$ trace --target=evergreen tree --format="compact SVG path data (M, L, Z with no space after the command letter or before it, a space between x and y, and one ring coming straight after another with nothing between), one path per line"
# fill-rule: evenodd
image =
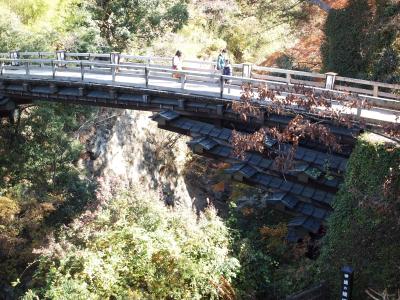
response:
M367 0L351 0L347 8L338 10L331 10L327 19L324 30L326 39L321 48L323 63L325 71L333 71L338 73L342 76L357 77L366 72L367 65L365 60L367 53L364 51L363 44L366 38L367 28L371 20L371 11Z

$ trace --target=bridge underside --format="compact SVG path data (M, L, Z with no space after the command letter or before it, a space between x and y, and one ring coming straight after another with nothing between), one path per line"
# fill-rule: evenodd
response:
M12 112L18 109L18 106L39 101L51 101L70 104L80 104L158 112L153 118L161 128L193 137L188 146L196 153L230 163L230 168L225 171L230 178L259 187L266 191L264 199L255 205L259 208L272 206L295 217L289 225L288 241L296 241L309 233L318 234L332 210L332 202L342 180L347 158L350 154L355 143L355 138L361 130L338 127L328 121L326 122L342 147L341 153L329 153L325 146L310 140L303 140L295 154L295 167L288 172L283 173L274 165L274 156L289 150L290 145L278 146L272 137L266 145L268 149L268 157L261 153L246 153L245 157L239 158L234 155L231 141L232 129L247 132L253 132L263 126L285 127L293 116L272 114L265 111L262 118L255 118L244 123L237 112L231 111L231 100L149 89L91 83L54 80L32 80L4 79L0 82L0 116L12 116Z
M347 157L312 149L305 145L297 148L294 158L294 166L288 171L283 171L276 166L274 158L283 152L289 151L290 145L280 145L272 139L268 139L266 146L268 153L248 152L242 157L237 157L234 153L231 143L232 129L222 128L206 122L198 121L182 115L174 111L164 111L153 116L153 120L158 123L159 128L191 136L192 140L188 144L194 153L226 162L230 167L224 171L228 178L260 188L266 192L264 197L259 203L250 203L246 202L237 204L239 209L251 205L256 209L272 207L293 216L293 220L288 224L289 228L288 241L297 241L308 234L316 235L320 234L326 222L327 218L333 210L332 205L334 200L334 196L343 180L343 175L346 169Z
M256 130L262 126L273 127L285 127L294 115L280 115L269 113L265 108L262 118L252 118L244 124L238 113L232 111L231 106L232 101L219 98L152 89L130 87L81 82L64 81L48 79L44 80L34 79L2 79L0 83L0 115L6 116L20 105L40 101L51 101L65 103L129 109L158 112L166 110L176 111L193 119L202 120L224 127L250 132ZM338 141L343 147L344 153L348 155L355 142L355 137L359 134L360 130L356 128L351 129L338 126L328 120L326 122L332 133L336 135ZM318 145L314 143L313 147L326 150L323 145Z

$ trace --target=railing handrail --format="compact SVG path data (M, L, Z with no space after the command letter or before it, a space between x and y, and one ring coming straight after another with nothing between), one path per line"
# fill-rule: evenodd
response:
M326 77L326 75L321 73L301 71L270 67L261 66L253 64L240 63L231 65L235 68L243 69L243 65L251 65L251 69L257 71L263 71L271 73L278 73L303 76L322 79ZM335 77L337 81L373 86L377 86L396 90L400 90L400 84L392 84L375 81L339 76L339 75ZM150 61L172 61L172 57L167 57L143 55L134 55L121 53L117 53L120 58L143 60ZM74 57L109 58L111 53L85 53L65 52L65 56L67 57L76 56ZM52 55L56 56L56 52L17 52L22 56L48 56ZM216 61L210 61L187 59L189 60L183 60L183 64L188 63L203 65L216 66ZM0 53L0 57L9 56L10 53Z
M327 76L324 74L313 72L309 72L293 70L284 69L272 67L256 66L255 65L251 67L253 70L262 71L266 71L272 73L279 73L295 75L320 78L324 78Z
M342 81L360 84L367 85L376 85L382 87L391 88L396 90L400 90L400 84L392 84L379 82L375 81L371 81L367 80L350 78L348 77L336 76L336 80L338 81Z
M6 62L39 63L51 63L78 64L82 63L86 65L110 67L132 67L145 68L145 63L142 67L139 63L131 63L127 62L115 64L102 62L96 62L88 60L68 60L48 59L10 58L5 58L1 57L8 54L5 53L0 53L0 61ZM257 66L253 66L253 70L266 71L273 73L280 73L321 78L325 78L324 74L315 73L300 71L282 69L278 68ZM340 76L336 76L336 80L366 85L376 85L382 87L400 90L400 84L391 84L374 81L344 77ZM87 57L85 56L96 57L108 57L108 54L80 53L66 53L66 56ZM42 52L21 52L20 55L36 55L39 53L42 55L46 55L49 53ZM214 62L188 60L183 62L198 63L207 63L214 64ZM174 70L171 68L151 67L151 65L147 66L155 70ZM206 68L204 72L199 71L195 73L206 75L204 74L211 74ZM142 58L149 59L159 59L159 57L154 57L142 56ZM245 77L233 76L236 79L242 79ZM131 54L129 57L133 57ZM140 57L139 55L134 57ZM240 64L236 65L240 67ZM177 73L177 70L173 71ZM248 81L250 78L246 78ZM185 72L189 73L183 70Z
M52 69L53 78L63 70L80 73L82 81L87 73L111 74L113 83L117 76L129 76L145 78L146 88L150 79L163 78L180 82L184 90L186 81L194 83L199 82L212 86L220 85L220 97L223 98L225 84L236 86L251 82L252 86L263 85L269 87L273 85L283 91L288 88L300 83L316 92L331 92L334 97L339 97L346 100L349 93L357 94L362 99L369 99L374 106L400 111L400 97L385 91L379 91L377 87L400 89L400 85L387 84L378 82L372 82L364 80L352 79L348 82L366 85L372 83L374 90L370 90L338 84L336 88L330 89L320 82L306 81L292 78L291 75L325 78L323 74L267 67L253 66L253 70L287 74L285 77L281 77L259 74L260 78L250 78L255 73L244 73L240 76L235 75L229 76L213 69L191 67L181 70L174 70L171 65L166 66L155 64L147 57L141 56L142 62L131 62L112 59L111 54L70 53L59 56L55 59L47 58L5 58L0 52L1 76L8 70L25 70L25 74L16 74L20 76L30 76L35 70L43 68ZM91 60L96 57L110 57L110 61L100 60ZM345 77L337 76L337 81L344 82L349 79ZM39 52L26 52L19 55L31 54L36 57ZM128 55L127 58L139 60L137 56ZM179 75L169 77L162 74L162 73ZM294 90L289 89L288 91L293 94ZM69 59L75 57L79 59Z

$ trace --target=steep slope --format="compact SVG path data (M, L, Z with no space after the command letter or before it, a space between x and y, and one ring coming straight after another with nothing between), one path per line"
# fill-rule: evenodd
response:
M87 147L92 159L87 159L86 163L93 176L108 177L116 177L124 186L130 186L139 182L144 190L158 190L160 197L170 204L172 199L176 199L179 203L185 206L192 206L191 200L182 174L188 150L186 144L186 139L177 134L158 129L156 123L150 119L151 113L122 110L107 111L116 117L114 121L108 122L108 126L102 126L96 127L96 131L92 139L87 142Z

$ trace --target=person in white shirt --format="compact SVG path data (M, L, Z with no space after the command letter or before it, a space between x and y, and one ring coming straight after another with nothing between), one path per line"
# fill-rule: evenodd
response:
M173 58L172 63L172 69L175 70L181 71L182 69L182 63L181 59L182 55L182 52L178 50ZM180 74L173 74L173 77L176 78L180 78Z

